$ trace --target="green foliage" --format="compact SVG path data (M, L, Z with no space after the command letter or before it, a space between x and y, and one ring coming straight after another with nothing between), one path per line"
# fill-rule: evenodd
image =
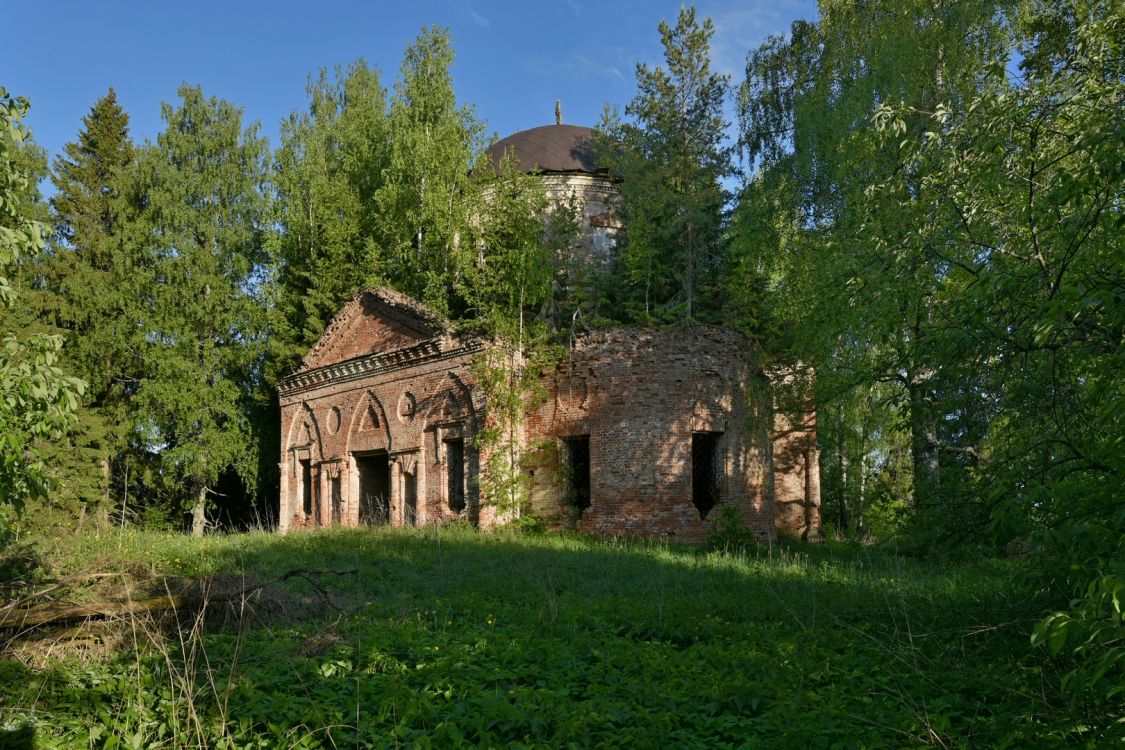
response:
M659 28L664 49L665 67L636 66L637 94L626 108L627 122L608 112L600 126L608 140L601 146L602 158L621 179L622 212L625 225L616 272L618 277L615 318L644 323L716 318L723 254L724 210L728 197L721 181L734 173L731 150L725 143L724 103L729 89L728 78L711 72L709 47L714 28L710 18L698 23L694 7L681 7L675 27L662 20Z
M8 723L33 723L39 747L98 745L254 747L518 746L697 747L1111 747L1112 727L1076 719L1065 706L1043 698L1060 676L1025 650L1029 616L1039 603L1013 576L1015 566L980 562L939 566L843 545L779 548L753 555L718 554L651 543L422 529L242 535L195 540L178 535L79 536L55 550L49 564L62 577L109 558L112 569L150 568L169 575L233 574L238 581L272 580L298 566L358 572L321 580L340 612L296 603L317 593L299 576L272 587L253 607L263 619L212 627L158 645L105 658L68 658L34 667L8 659L0 661Z
M1060 596L1071 599L1071 611L1045 620L1039 638L1058 650L1065 643L1079 664L1066 686L1090 691L1121 707L1119 646L1125 630L1112 595L1121 574L1125 534L1121 473L1125 463L1125 383L1121 343L1125 322L1121 297L1125 284L1122 201L1125 196L1125 130L1119 114L1125 102L1121 38L1125 15L1121 9L1075 3L1056 5L1025 4L1013 18L1023 59L1021 85L1002 87L1003 69L989 70L995 81L957 113L939 107L928 119L931 135L908 151L927 178L921 183L926 209L946 237L940 255L959 294L947 306L942 325L955 333L962 367L989 397L985 414L993 418L976 442L980 449L970 477L983 515L1000 541L1029 536L1038 542L1035 559ZM876 120L892 139L904 118L920 115L889 107Z
M800 298L776 303L795 316L794 350L818 367L827 495L837 510L870 506L870 493L854 487L856 458L870 466L856 478L862 483L890 471L908 438L912 467L907 523L918 547L965 550L978 543L1029 549L1042 586L1055 597L1055 611L1035 637L1071 661L1067 686L1095 722L1121 706L1119 646L1123 628L1113 600L1125 535L1122 484L1125 385L1121 343L1125 327L1122 196L1125 173L1121 31L1125 20L1118 6L1077 1L1062 3L823 3L817 24L796 24L789 39L775 39L750 56L741 100L743 139L763 170L745 205L747 226L779 226L791 259L774 265L750 255L773 289ZM795 197L792 217L780 222L758 214ZM901 65L905 49L918 64Z
M128 117L118 104L112 89L90 109L76 140L64 146L63 153L54 160L52 178L56 191L51 200L51 216L55 227L49 256L42 265L41 316L66 336L65 361L67 368L89 383L76 423L65 442L50 446L51 460L60 472L60 494L71 511L88 508L106 511L115 480L120 481L136 415L129 409L140 377L135 304L138 295L133 285L131 257L123 243L123 224L128 212L122 187L135 158L128 134Z
M797 22L788 37L775 37L749 55L738 102L741 135L748 159L761 170L740 202L736 227L768 227L779 240L781 254L770 241L744 240L733 245L769 292L764 320L779 316L795 329L784 338L782 355L815 366L820 404L843 397L842 411L853 411L876 383L894 387L878 395L883 424L899 423L910 435L913 480L911 500L916 506L933 508L938 492L956 482L966 454L948 451L968 446L981 428L969 418L986 414L959 357L949 356L958 344L942 321L944 304L956 299L962 284L948 275L932 213L919 198L926 174L910 157L913 146L927 139L928 125L921 114L905 119L894 140L884 139L870 123L877 108L889 101L904 102L921 112L960 106L978 92L982 70L1003 52L1002 19L993 3L878 2L862 4L823 1L818 22ZM872 187L892 185L896 191L869 192Z
M502 528L506 531L511 531L519 535L532 536L541 536L547 534L550 530L547 523L541 517L531 514L525 514L516 519Z
M712 531L709 535L707 544L710 549L729 553L740 553L755 549L759 542L752 529L746 526L741 513L737 507L727 505L722 508L715 519Z
M181 86L179 106L163 105L164 132L138 155L138 181L146 199L129 231L145 255L146 276L138 284L144 295L144 378L135 397L147 420L144 426L149 444L160 450L162 471L184 494L193 497L193 531L202 534L206 496L224 471L232 467L250 487L257 478L258 443L252 417L264 347L265 307L260 296L267 213L267 148L255 125L243 130L241 110L224 101L204 97L199 87Z
M458 106L452 84L453 47L448 31L434 26L424 30L405 52L389 113L390 156L376 200L380 217L380 251L389 255L388 277L394 287L424 302L442 314L457 314L450 306L450 288L458 278L457 255L462 245L461 235L480 214L474 199L479 194L469 187L472 171L485 148L484 128L469 105ZM472 253L472 247L464 247L462 251Z
M453 287L465 304L465 316L491 338L490 347L473 363L472 372L487 402L486 423L474 439L485 463L479 480L483 500L517 519L527 504L528 478L523 471L522 436L526 411L545 395L540 378L557 362L560 352L553 342L547 314L560 261L576 234L572 214L547 215L547 198L542 182L534 176L519 173L511 159L505 159L498 170L482 168L475 177L473 188L480 197L479 212L467 228L457 260L458 273Z
M5 332L0 342L0 524L7 525L13 511L18 512L26 501L46 493L49 475L38 448L39 442L60 438L72 421L84 383L63 373L58 364L61 337L36 334L20 338ZM20 303L11 284L11 275L21 261L42 251L45 244L46 226L30 217L29 206L36 189L20 166L21 147L27 134L21 122L29 106L25 99L10 97L6 90L0 87L0 319L4 331L9 330L11 310Z
M1048 647L1052 655L1068 652L1073 655L1076 666L1063 677L1063 688L1078 696L1092 695L1095 700L1113 706L1121 706L1125 685L1125 580L1119 572L1099 576L1090 582L1080 597L1071 602L1070 611L1054 612L1036 625L1031 640L1033 645Z
M457 265L458 274L451 281L465 305L464 317L492 335L512 339L517 347L545 333L546 325L539 312L550 298L560 256L574 236L574 230L567 231L545 216L549 203L542 182L535 176L520 173L511 160L505 160L498 171L482 167L474 182L473 189L479 196L479 206L462 239Z
M474 443L482 458L479 482L482 503L492 506L504 517L519 519L528 508L530 478L525 472L522 435L524 420L529 409L535 407L546 394L541 381L542 376L558 361L559 352L545 336L545 329L540 328L540 336L519 338L498 337L471 365L471 372L485 399L488 408L484 424L474 436Z
M333 80L324 69L308 85L309 111L292 114L281 126L281 146L274 156L273 181L277 196L275 206L279 230L275 239L273 264L276 270L275 309L271 323L272 377L277 378L294 368L343 304L357 289L382 281L389 258L380 250L382 217L375 209L375 194L383 186L383 173L390 163L390 139L386 95L377 72L360 59L346 68L336 68Z
M817 428L822 447L820 455L822 499L822 517L832 521L836 535L859 539L887 539L906 528L910 517L911 476L912 472L909 436L904 427L906 417L897 406L898 387L884 382L865 387L857 385L825 401L817 413Z

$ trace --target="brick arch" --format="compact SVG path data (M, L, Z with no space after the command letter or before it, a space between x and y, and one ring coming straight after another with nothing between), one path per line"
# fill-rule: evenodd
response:
M439 393L425 413L426 428L452 422L460 422L471 430L475 430L477 426L477 417L470 389L456 373L449 373L449 379Z
M352 414L350 419L345 447L345 453L356 451L379 450L392 450L392 439L389 422L386 411L382 403L372 391L367 391ZM361 430L368 413L372 413L378 418L378 424L369 432Z
M593 405L597 396L597 377L592 367L586 366L579 366L571 362L559 366L551 376L550 392L551 396L549 403L545 405L546 423L556 428L578 419L586 419L593 410Z
M314 411L307 402L303 402L298 412L291 424L284 449L286 453L294 447L294 441L297 437L300 427L310 426L310 435L317 454L322 461L324 457L324 447L319 422Z
M732 408L733 396L728 377L717 369L703 368L694 373L694 402L692 406L692 426L694 430L722 432L726 430L726 419Z

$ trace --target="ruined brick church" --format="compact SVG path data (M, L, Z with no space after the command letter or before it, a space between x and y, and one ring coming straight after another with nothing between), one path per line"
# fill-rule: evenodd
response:
M734 331L716 326L687 325L663 328L627 328L592 332L576 338L557 367L544 378L546 397L529 402L521 436L531 512L553 524L592 533L652 537L693 543L706 539L723 508L734 507L762 542L775 539L779 531L807 539L819 536L819 474L813 410L795 415L774 408L770 385L782 375L766 372L757 364L753 343ZM464 519L484 529L509 520L513 511L501 511L482 496L479 479L488 457L473 439L486 423L488 404L469 367L488 342L453 333L445 321L417 301L387 289L366 289L346 303L295 372L281 382L280 528L375 525L410 526ZM512 154L523 171L540 175L551 200L577 200L582 228L577 241L592 260L612 258L619 200L614 179L595 167L590 149L591 129L557 123L513 134L491 147L493 160Z

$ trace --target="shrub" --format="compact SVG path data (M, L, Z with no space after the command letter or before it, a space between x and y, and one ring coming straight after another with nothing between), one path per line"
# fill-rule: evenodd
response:
M737 552L755 548L758 544L758 539L752 530L745 525L740 510L732 506L727 506L722 508L715 522L714 531L708 536L708 545L710 549L726 552Z

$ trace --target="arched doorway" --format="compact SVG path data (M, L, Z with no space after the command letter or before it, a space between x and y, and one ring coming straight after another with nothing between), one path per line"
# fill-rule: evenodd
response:
M391 436L385 410L381 402L372 392L368 391L353 414L349 431L346 450L352 470L349 483L349 494L353 501L350 511L351 523L370 526L390 524L391 520L391 475L390 462Z

